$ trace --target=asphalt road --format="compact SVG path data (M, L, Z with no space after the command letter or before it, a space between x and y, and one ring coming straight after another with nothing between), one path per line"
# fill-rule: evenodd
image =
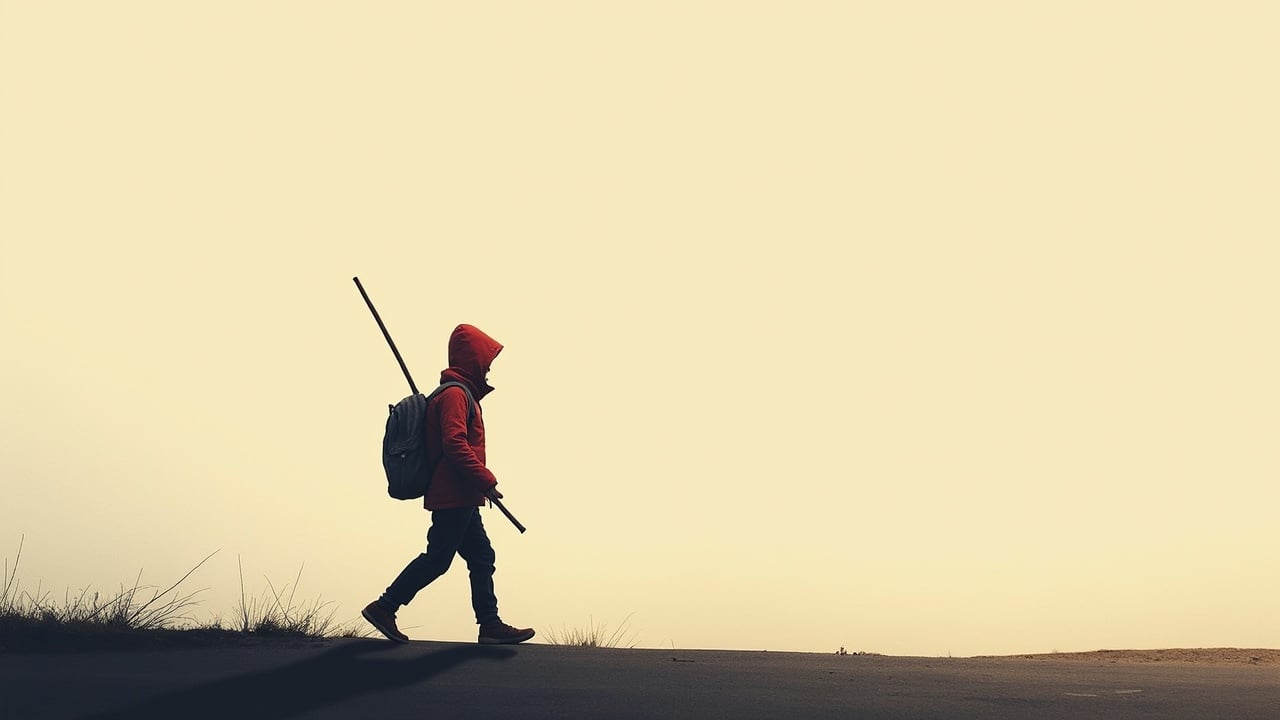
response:
M0 655L0 716L7 720L93 718L163 718L170 720L269 718L468 718L656 718L683 720L779 718L1010 719L1122 718L1272 720L1280 717L1280 665L1135 664L1012 658L964 659L729 651L605 650L534 645L498 646L421 642L399 645L373 639L291 643L271 642L195 649Z

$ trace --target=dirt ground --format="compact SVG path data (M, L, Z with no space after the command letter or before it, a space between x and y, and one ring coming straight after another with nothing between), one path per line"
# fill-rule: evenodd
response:
M1075 660L1100 663L1180 663L1214 665L1235 664L1267 665L1280 664L1280 649L1216 648L1202 648L1174 649L1128 650L1102 650L1087 652L1020 655L1005 657L1041 661Z

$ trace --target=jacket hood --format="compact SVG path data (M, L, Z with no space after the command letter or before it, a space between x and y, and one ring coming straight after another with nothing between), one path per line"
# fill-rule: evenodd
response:
M441 373L441 381L461 381L471 389L473 396L477 401L495 389L487 384L486 377L492 363L504 347L485 333L472 325L460 324L452 332L448 346L449 367Z

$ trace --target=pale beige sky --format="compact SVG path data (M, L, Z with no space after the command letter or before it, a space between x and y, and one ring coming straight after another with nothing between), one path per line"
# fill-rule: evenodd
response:
M339 618L353 618L422 546L426 513L386 498L377 453L386 406L407 388L349 278L360 274L422 386L434 381L452 325L473 322L505 344L486 409L492 465L528 535L488 513L504 617L542 630L630 618L640 645L941 655L1172 646L1280 646L1280 551L1276 540L1280 250L1276 11L1269 3L723 2L566 3L0 2L0 483L0 550L11 558L24 533L23 583L52 590L174 580L214 548L222 551L189 582L208 589L201 612L229 614L239 596L238 555L252 593L290 580L305 562L299 594L337 602ZM473 638L461 564L401 613L415 638Z

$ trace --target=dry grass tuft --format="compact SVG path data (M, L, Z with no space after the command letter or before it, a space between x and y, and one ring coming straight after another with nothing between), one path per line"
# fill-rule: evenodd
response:
M611 648L624 647L629 649L635 647L635 632L627 638L627 625L634 613L630 613L611 633L604 623L597 625L592 617L585 628L573 628L549 629L542 634L551 645L601 648Z
M85 588L73 593L68 590L60 602L53 599L50 592L38 588L33 592L23 591L18 575L25 539L22 535L12 569L6 556L0 593L0 650L23 651L98 649L195 643L243 639L253 636L288 636L300 638L367 637L370 632L334 621L332 604L317 600L295 604L295 593L302 568L292 586L286 585L278 592L268 577L269 592L246 602L241 572L241 602L234 625L228 628L219 617L202 623L195 620L188 612L199 604L196 597L207 589L184 592L180 586L219 551L209 554L175 582L163 589L141 584L141 571L131 584L122 584L118 592L107 595Z

